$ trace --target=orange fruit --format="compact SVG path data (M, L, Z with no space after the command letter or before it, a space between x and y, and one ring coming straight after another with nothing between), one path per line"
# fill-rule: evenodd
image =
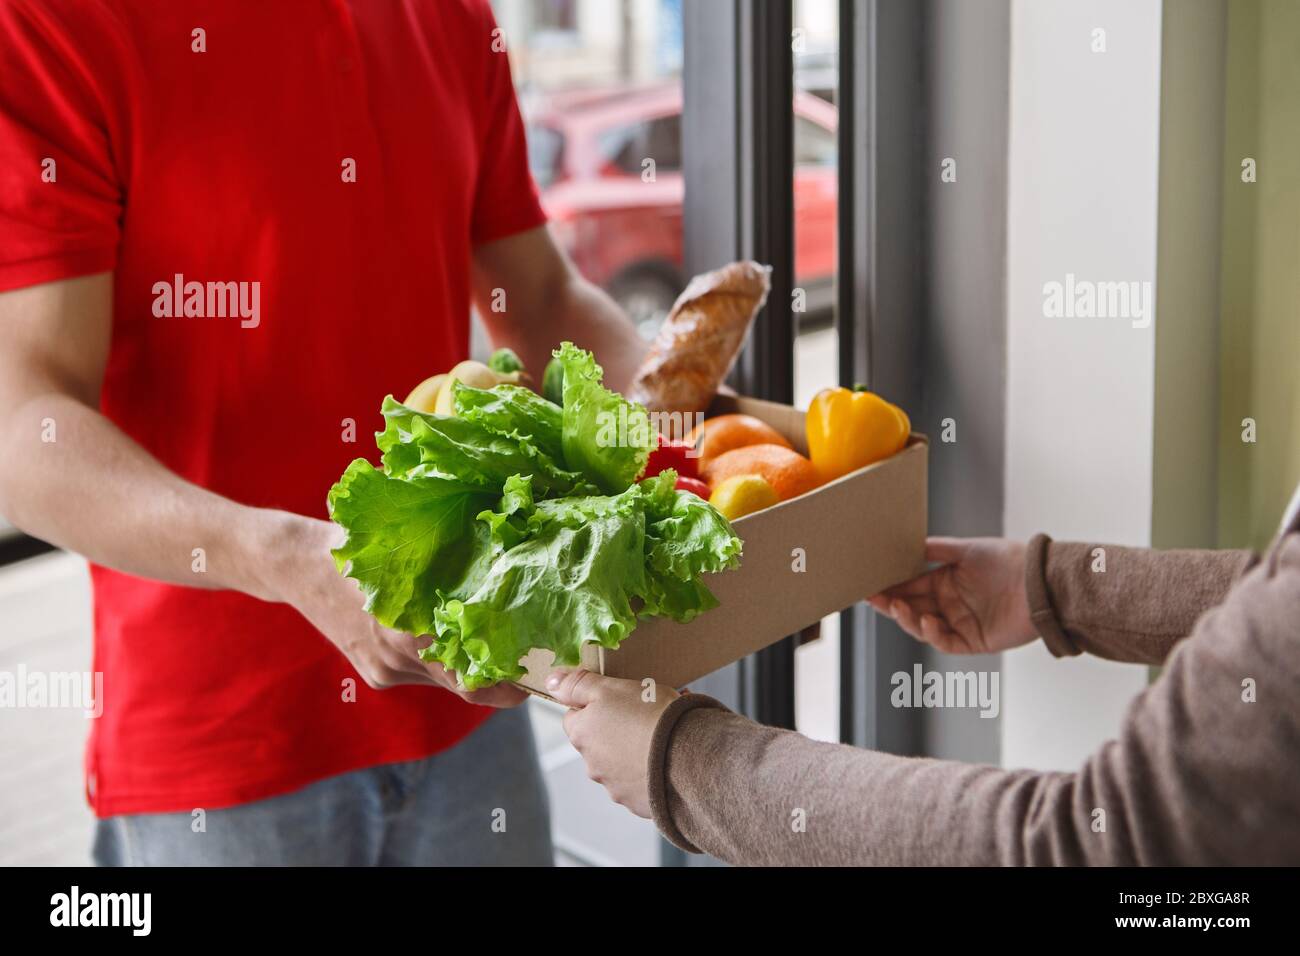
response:
M727 520L733 520L774 505L780 500L776 492L764 478L756 474L739 474L727 478L712 491L709 501Z
M744 414L727 414L705 420L688 434L687 440L695 443L701 467L720 455L737 448L763 444L774 444L788 449L792 447L789 441L774 428L756 417Z
M772 443L764 443L737 448L726 452L701 465L700 476L714 489L731 476L751 474L761 476L776 492L782 501L801 495L820 484L820 479L810 460L785 446Z

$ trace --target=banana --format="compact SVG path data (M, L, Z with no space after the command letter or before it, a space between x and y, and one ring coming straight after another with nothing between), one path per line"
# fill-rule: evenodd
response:
M448 373L437 397L434 410L436 414L451 416L455 415L452 387L454 382L459 381L466 385L477 388L487 389L502 383L519 384L521 373L517 371L505 374L495 372L482 363L471 359L458 364Z
M443 386L449 377L448 373L440 373L424 380L411 391L403 402L407 406L422 412L430 413L434 412L437 400Z

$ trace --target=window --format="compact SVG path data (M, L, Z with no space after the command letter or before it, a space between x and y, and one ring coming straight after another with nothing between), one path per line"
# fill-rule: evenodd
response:
M795 131L794 138L796 166L810 166L835 167L837 160L837 140L835 131L824 127L806 117L798 116L795 120Z
M683 37L680 0L493 0L493 10L509 41L515 83L527 127L529 162L555 237L584 276L610 293L645 336L653 336L682 287L682 183L682 163L680 74ZM551 799L552 826L559 862L584 865L654 865L660 860L660 839L652 823L634 817L609 799L603 788L588 779L583 764L561 729L562 707L534 699L528 705ZM485 356L490 349L479 324L476 358ZM654 181L643 179L643 161L654 158Z
M577 30L576 0L534 0L533 17L533 27L536 32L573 32Z
M836 0L797 0L792 13L796 42L793 52L794 117L793 122L795 291L795 300L794 404L804 409L820 388L838 385L839 339L833 321L838 217L837 116L839 19ZM794 653L795 727L814 739L839 740L839 700L840 614L831 614L820 623L817 640L799 644Z
M602 151L611 165L624 174L640 176L645 168L645 159L654 159L655 174L665 172L680 172L682 167L680 114L674 114L615 129L602 136Z
M544 190L556 182L561 172L563 137L554 129L541 125L531 125L527 131L527 145L530 170L538 188Z

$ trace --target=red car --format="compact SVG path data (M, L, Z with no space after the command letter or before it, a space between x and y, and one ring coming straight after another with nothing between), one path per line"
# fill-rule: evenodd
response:
M681 88L673 83L649 87L576 91L553 94L528 110L530 163L557 238L585 276L606 288L633 318L644 337L652 337L684 284L682 228L683 184L681 156ZM831 301L836 239L836 107L809 93L795 93L795 282L807 292L807 315L825 314Z

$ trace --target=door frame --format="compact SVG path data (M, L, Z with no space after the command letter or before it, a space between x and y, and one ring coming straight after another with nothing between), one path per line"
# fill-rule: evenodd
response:
M792 4L744 0L686 0L683 9L683 169L685 181L684 236L686 273L693 275L737 259L753 258L772 265L772 290L730 380L740 392L776 401L792 402L795 319L791 307L794 273ZM909 407L920 407L922 271L924 186L920 169L924 5L910 0L840 0L838 206L836 321L840 345L838 377L843 384L862 382ZM876 675L907 667L920 658L916 644L862 603L842 613L839 703L842 741L905 753L920 753L920 721L914 712L878 707ZM772 726L794 727L794 637L789 637L694 685L753 719ZM685 856L665 842L664 863L682 865Z

